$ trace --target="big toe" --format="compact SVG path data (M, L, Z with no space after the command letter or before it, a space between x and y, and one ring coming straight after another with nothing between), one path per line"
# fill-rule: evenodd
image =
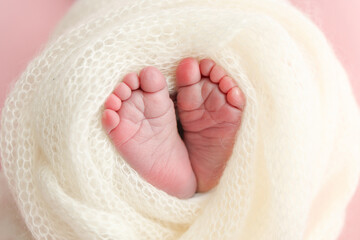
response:
M153 93L161 90L166 87L166 80L164 76L162 74L157 68L151 66L143 69L140 73L140 86L142 90L149 93Z
M194 84L200 81L201 77L199 65L196 59L192 58L184 58L179 64L176 71L176 81L177 87L182 87Z

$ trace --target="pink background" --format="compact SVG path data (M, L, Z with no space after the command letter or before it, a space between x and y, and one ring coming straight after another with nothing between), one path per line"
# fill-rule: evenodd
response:
M51 31L73 2L73 0L0 0L0 107L2 107L6 96L12 83L25 68L28 62L39 52L46 42ZM309 15L325 33L332 44L337 54L347 70L355 93L359 104L360 102L360 30L359 26L360 20L360 1L356 0L292 0L296 5ZM346 223L339 240L360 240L360 184L358 190L348 208Z

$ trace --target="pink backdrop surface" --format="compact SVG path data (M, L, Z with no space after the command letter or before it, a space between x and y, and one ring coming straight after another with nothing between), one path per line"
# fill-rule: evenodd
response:
M2 108L6 96L13 83L25 68L28 63L42 48L46 42L50 33L56 24L72 4L74 0L0 0L0 108ZM359 104L360 102L360 29L358 25L360 22L360 1L356 0L292 0L293 3L301 9L314 20L317 25L323 30L330 41L336 53L345 67L348 73ZM348 207L346 222L342 233L338 240L360 240L360 183L357 191Z

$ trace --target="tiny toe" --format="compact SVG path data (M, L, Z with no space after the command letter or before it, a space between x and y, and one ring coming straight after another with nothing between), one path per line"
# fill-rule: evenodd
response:
M215 65L212 69L209 76L210 76L210 80L215 83L218 83L222 78L226 76L226 73L224 69L218 65Z
M176 71L176 81L177 87L182 87L191 85L196 83L200 81L201 80L201 76L200 72L199 65L196 59L192 58L184 58L179 64Z
M159 91L164 88L167 84L165 78L161 72L156 68L151 66L143 69L140 73L140 85L142 90L150 93Z
M214 61L210 59L204 59L200 61L200 69L201 73L203 76L207 77L209 76L212 69L215 65L216 65Z
M108 109L106 109L103 114L102 119L102 123L107 133L109 133L116 127L117 127L120 121L120 117L119 116L115 111Z
M110 109L114 111L118 111L120 109L121 105L121 101L118 96L114 95L116 94L112 94L106 99L108 100L106 100L104 105L106 109Z
M126 85L130 87L131 90L137 90L140 86L139 78L137 74L138 73L133 72L128 74L124 77L123 81Z
M131 90L129 86L122 82L115 88L114 93L116 95L123 101L128 100L126 99L130 98L131 94Z
M243 110L243 109L245 105L245 97L241 90L237 87L233 87L227 94L227 99L228 103L237 108Z
M222 92L226 94L230 89L236 86L236 85L232 78L228 76L225 76L225 77L221 79L219 83L219 87Z

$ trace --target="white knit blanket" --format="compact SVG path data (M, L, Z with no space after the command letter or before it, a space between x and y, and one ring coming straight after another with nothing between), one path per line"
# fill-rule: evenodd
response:
M207 239L223 240L246 239L294 240L299 239L336 239L343 225L345 210L358 182L360 169L360 114L352 93L346 74L323 35L310 21L288 3L280 0L78 0L64 19L43 52L32 61L12 90L2 111L1 130L2 186L8 185L11 196L1 187L0 233L17 239L58 240ZM151 65L160 69L167 79L170 91L174 91L174 78L176 65L185 57L211 58L221 65L237 82L247 97L247 104L235 146L219 185L211 191L183 201L170 196L146 182L121 158L103 129L101 122L104 101L126 73Z

